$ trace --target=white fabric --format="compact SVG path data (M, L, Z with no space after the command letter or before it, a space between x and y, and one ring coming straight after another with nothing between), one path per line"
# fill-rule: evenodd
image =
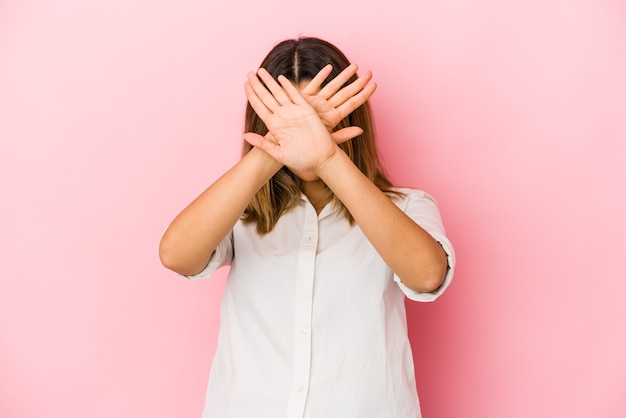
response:
M280 219L273 231L260 238L256 233L254 224L237 223L228 237L221 243L204 271L190 278L208 277L220 266L231 264L231 268L222 299L218 346L213 362L205 401L204 418L358 418L420 418L411 350L407 334L404 296L417 301L431 301L438 297L450 283L455 265L454 251L446 236L435 201L424 192L408 189L398 189L406 194L395 203L440 243L448 255L449 270L443 285L434 293L419 293L406 288L384 262L357 225L352 226L329 204L318 216L304 195L299 205Z

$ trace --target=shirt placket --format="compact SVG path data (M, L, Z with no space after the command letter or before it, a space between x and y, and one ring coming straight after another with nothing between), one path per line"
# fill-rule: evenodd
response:
M311 204L306 204L305 217L297 265L295 313L294 334L294 350L292 380L292 384L287 413L287 418L303 418L309 390L312 340L312 312L313 284L318 237L318 229L317 214Z

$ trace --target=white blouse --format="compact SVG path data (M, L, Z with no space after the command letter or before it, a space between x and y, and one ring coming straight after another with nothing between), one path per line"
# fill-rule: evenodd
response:
M455 266L454 250L446 235L437 206L433 198L423 192L409 189L398 189L406 195L395 200L397 205L440 243L448 256L449 270L442 286L433 293L418 293L407 288L389 268L356 224L352 226L330 203L318 215L304 194L298 206L282 216L272 231L261 238L255 231L255 225L238 222L216 250L206 268L193 278L208 277L220 266L231 265L222 300L218 346L212 365L203 414L203 418L383 418L420 418L419 403L415 384L413 360L407 332L404 296L417 301L433 301L449 286Z

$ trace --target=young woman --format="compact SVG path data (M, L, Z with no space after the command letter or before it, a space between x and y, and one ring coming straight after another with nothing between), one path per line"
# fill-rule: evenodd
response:
M219 266L231 265L222 300L219 339L206 394L204 417L413 418L420 416L411 350L407 336L404 296L416 301L431 301L443 292L451 280L455 256L443 226L435 201L423 191L393 187L379 165L368 101L376 87L369 72L357 77L357 69L334 45L313 37L281 42L269 52L257 73L249 73L244 87L248 99L242 159L200 195L175 218L163 236L159 251L164 266L191 278L209 277Z

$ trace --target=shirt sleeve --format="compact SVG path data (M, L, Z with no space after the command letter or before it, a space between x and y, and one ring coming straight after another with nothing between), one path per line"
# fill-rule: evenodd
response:
M209 277L219 268L231 264L234 255L233 246L233 232L231 231L219 244L211 256L207 265L202 271L194 275L183 276L191 280L194 280Z
M448 266L448 270L443 282L439 288L432 292L418 292L411 289L404 285L398 276L394 273L394 279L407 298L415 301L428 302L434 301L444 292L451 282L454 272L456 259L454 249L449 239L447 238L446 233L437 204L433 197L424 192L408 189L401 189L399 190L407 195L399 203L400 208L413 220L431 235L441 245L447 256Z

